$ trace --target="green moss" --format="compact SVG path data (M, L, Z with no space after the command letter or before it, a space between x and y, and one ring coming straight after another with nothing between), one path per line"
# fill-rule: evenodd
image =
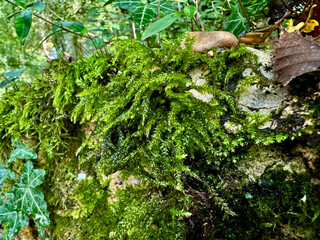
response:
M0 152L4 160L10 149L9 144L12 138L17 137L30 142L39 155L38 165L47 171L44 190L53 223L50 229L52 239L189 239L213 238L215 232L228 234L223 220L228 214L231 220L225 224L241 221L233 216L232 211L242 213L231 199L246 201L243 196L237 198L235 193L226 194L223 186L226 176L237 167L237 161L247 158L247 150L253 146L270 145L284 140L288 135L275 130L262 130L258 129L271 117L243 112L238 108L237 99L243 88L257 80L252 77L242 77L242 71L249 66L259 76L255 57L242 45L217 53L210 57L192 52L190 40L187 44L187 49L181 50L179 41L165 42L160 49L151 49L136 41L118 41L109 53L98 53L89 58L72 63L53 64L51 71L30 85L20 84L18 90L10 90L0 98L0 134L3 140L0 144ZM130 176L142 181L133 186L129 185L117 191L116 201L109 201L113 195L107 177L120 170L124 181ZM198 66L205 66L210 70L205 74L206 83L200 86L193 83L189 73ZM191 95L192 88L201 94L205 93L213 98L207 103ZM240 127L234 133L226 127L226 121ZM86 180L78 180L78 173L86 173ZM258 217L263 217L251 209Z
M237 207L239 210L239 215L231 220L225 222L225 225L216 230L219 237L229 235L229 239L319 239L319 221L318 217L320 212L319 203L319 193L318 188L311 184L311 176L307 174L292 174L284 170L282 165L278 165L277 167L268 169L256 182L252 182L242 189L243 193L242 197L236 195L233 200L237 205L241 203L241 208ZM243 216L247 218L243 222Z

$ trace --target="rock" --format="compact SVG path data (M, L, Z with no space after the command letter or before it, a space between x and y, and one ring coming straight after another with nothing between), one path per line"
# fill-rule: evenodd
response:
M225 125L223 125L227 132L231 134L234 134L238 132L242 129L242 126L239 124L234 123L230 121L227 122L223 124Z
M247 49L256 55L258 59L258 61L261 65L259 68L259 70L263 76L271 80L273 80L275 79L275 75L271 73L271 72L267 70L268 68L271 69L272 65L273 50L264 50L264 51L249 47L247 47Z
M248 151L252 153L250 160L246 159L239 162L239 171L243 173L242 184L247 184L250 182L257 182L260 177L264 174L266 170L275 168L279 165L283 165L283 170L287 171L291 174L300 174L304 173L308 171L304 163L304 159L301 157L289 157L279 148L275 146L267 147L259 147L255 146Z
M253 85L246 88L240 95L238 101L239 106L242 110L250 112L257 112L261 113L268 114L275 110L278 110L281 106L282 102L287 98L288 92L286 88L280 88L282 87L272 85L267 87L260 87L256 85Z
M207 80L206 81L205 77L210 71L210 69L205 65L201 65L203 66L199 66L192 70L189 74L193 83L197 86L200 86L205 84ZM191 92L193 97L194 97L202 101L209 103L213 97L213 95L208 93L201 93L199 92L195 89L190 89L189 92Z
M116 191L119 189L117 188L124 189L129 185L134 186L138 184L138 185L142 183L142 180L137 179L132 176L126 179L124 179L120 171L118 171L106 177L106 181L108 178L109 182L110 180L108 188L110 192L109 199L108 197L108 202L111 203L117 201L118 199L116 196Z
M301 153L301 154L307 161L308 167L314 171L316 172L317 171L316 162L319 157L316 151L316 150L313 149L309 147L303 146L299 144L292 149L292 153L294 154Z
M231 33L224 31L212 31L210 32L190 32L189 34L190 38L195 38L195 41L193 46L193 50L194 52L203 53L212 49L216 47L223 48L230 47L234 46L238 44L238 39ZM181 42L181 47L184 48L184 41Z
M200 86L205 84L206 83L206 79L205 77L210 71L209 67L205 65L203 65L201 66L195 67L189 74L193 83L197 86Z
M213 96L212 94L207 93L203 93L203 94L198 92L196 89L190 89L189 92L191 92L193 97L194 97L200 100L208 103L212 100Z

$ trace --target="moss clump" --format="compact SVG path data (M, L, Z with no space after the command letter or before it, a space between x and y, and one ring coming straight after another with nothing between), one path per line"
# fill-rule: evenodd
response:
M319 203L320 192L318 187L312 184L312 177L308 174L301 174L291 173L283 168L282 164L275 167L269 166L257 181L248 184L237 192L233 190L233 197L229 204L237 208L238 215L231 219L226 220L223 225L219 222L215 222L218 226L216 230L216 235L218 239L311 239L319 239L319 221L318 217L320 212Z
M254 81L253 77L243 77L242 71L249 66L258 75L255 58L244 46L228 49L211 57L193 53L189 41L187 49L182 50L178 41L164 43L161 49L151 49L136 41L118 41L109 53L100 53L76 62L53 65L51 71L41 79L34 81L31 85L21 84L18 90L10 90L0 98L0 134L3 139L0 146L3 159L9 150L9 144L12 137L19 137L31 143L40 155L38 165L47 171L45 195L47 199L52 221L50 236L54 239L211 239L225 230L223 219L229 216L231 222L240 220L233 215L241 213L241 206L235 205L232 199L241 199L248 202L243 196L237 198L235 192L227 192L223 187L226 176L237 167L237 161L247 156L247 150L254 145L269 145L286 139L286 134L273 130L260 130L259 126L269 119L258 114L249 114L238 109L237 98L244 87ZM132 176L140 181L133 186L129 185L117 191L116 200L110 201L114 194L109 186L108 175L121 170L123 181ZM189 73L198 66L206 66L205 83L200 85L194 83ZM201 101L192 94L196 92L210 96L210 101ZM238 127L232 132L226 126L227 121ZM85 180L78 180L79 174L85 174Z

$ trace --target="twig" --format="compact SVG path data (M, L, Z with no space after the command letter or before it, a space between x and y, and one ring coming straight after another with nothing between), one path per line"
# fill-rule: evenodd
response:
M160 19L161 3L161 0L158 0L158 10L157 19Z
M200 13L199 13L197 9L197 14L196 12L198 19L199 19L202 31L206 30L205 29L203 21L202 21Z
M61 17L56 13L48 7L47 8L49 11L51 13L58 18L64 21L64 18Z
M25 52L25 45L22 45L21 51L22 55L21 54L22 58L22 63L24 67L26 67Z
M247 21L250 26L250 27L255 28L255 25L251 22L249 17L243 5L241 0L238 0L239 5L242 11L242 12L244 15Z
M200 27L197 22L195 15L193 18L193 22L194 22L198 29L204 31L204 28L200 28ZM191 21L192 21L192 20L191 19Z
M80 34L71 30L68 29L51 21L52 20L49 20L35 13L33 13L34 16L40 19L41 19L47 23L62 29L67 32L77 35L81 37L85 37L86 38L91 39L91 36L87 35ZM23 10L25 10L24 8L19 5L8 0L4 0L7 2Z
M137 39L136 30L134 20L132 23L132 27L134 39Z
M268 34L263 37L262 41L266 41L264 40L276 29L277 29L280 23L289 16L291 15L291 12L290 11L288 12L279 20L274 24L270 31L270 34Z

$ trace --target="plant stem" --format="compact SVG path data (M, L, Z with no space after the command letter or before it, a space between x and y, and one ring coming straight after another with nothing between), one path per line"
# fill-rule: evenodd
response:
M193 21L197 27L199 31L204 31L204 29L202 28L200 28L199 23L198 25L195 15L192 20L191 18L191 22L193 19Z
M63 29L63 30L73 34L77 35L81 37L85 37L86 38L91 39L91 37L86 35L80 34L71 30L68 29L51 21L52 20L49 20L35 13L33 13L33 15L47 23L57 27ZM7 2L23 10L25 10L25 9L17 4L12 2L9 0L4 0Z
M47 8L51 14L52 14L58 18L64 21L64 20L66 20L61 17L56 13L48 7Z
M251 22L249 17L243 5L241 0L238 0L239 5L248 23L250 27L255 28L255 25Z
M134 20L132 23L132 28L134 39L137 39L136 30Z

